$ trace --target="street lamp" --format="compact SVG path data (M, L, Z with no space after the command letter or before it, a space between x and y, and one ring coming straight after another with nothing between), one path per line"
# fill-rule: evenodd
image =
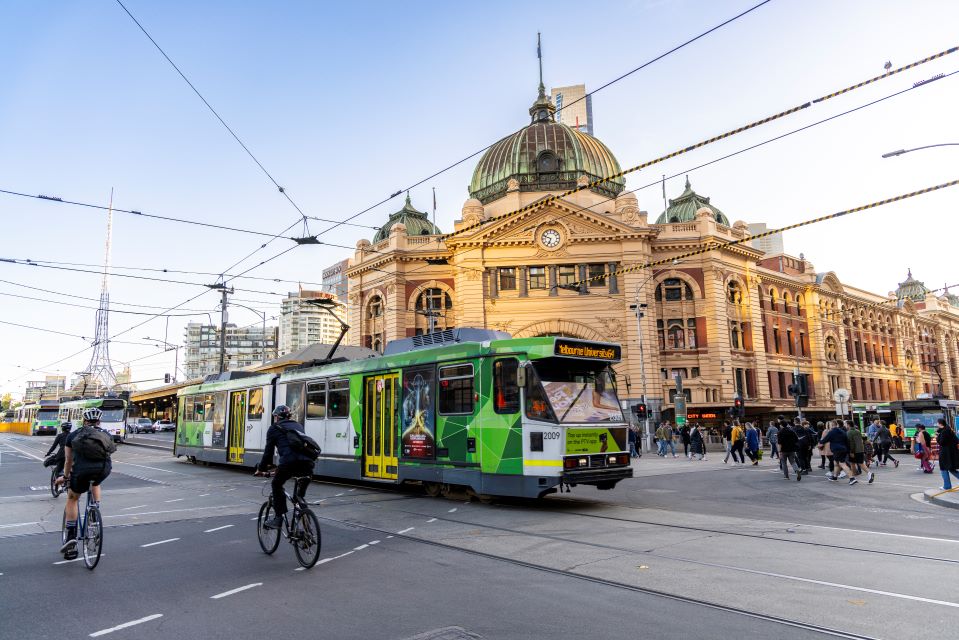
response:
M142 338L145 340L161 343L165 346L164 353L172 349L175 351L175 363L172 382L177 382L178 358L178 351L181 345L174 345L164 340L147 337Z
M919 150L937 147L950 146L959 146L959 143L940 143L936 144L928 145L910 149L902 149L882 154L882 158L886 158L903 155L904 154Z

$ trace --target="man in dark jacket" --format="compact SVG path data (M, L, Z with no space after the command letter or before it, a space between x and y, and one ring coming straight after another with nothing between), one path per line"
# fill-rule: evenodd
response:
M48 456L56 450L56 471L55 475L58 477L62 475L65 462L65 453L64 449L67 439L70 434L72 427L72 422L66 421L60 424L61 430L44 456Z
M950 474L959 480L959 441L955 432L945 420L940 418L938 420L937 441L940 447L939 456L939 462L940 470L943 481L942 490L952 490Z
M827 430L819 443L824 445L828 443L830 447L830 452L833 457L836 468L836 471L846 471L849 478L849 485L857 484L858 482L852 469L848 463L848 456L849 452L847 435L841 421L830 421L827 426ZM838 475L833 472L829 472L825 475L830 481L838 481Z
M287 433L290 429L305 434L305 429L301 424L292 419L292 412L287 405L279 405L273 412L276 421L271 425L267 433L265 450L254 475L260 476L266 475L272 465L275 451L279 453L279 462L271 484L275 517L264 521L264 527L270 529L279 529L283 521L283 517L288 510L283 486L291 477L304 477L294 489L296 495L302 498L306 493L314 467L314 461L292 449L288 441Z
M778 439L779 437L780 463L785 479L789 479L789 465L792 465L797 481L801 481L802 475L802 469L797 459L798 443L798 436L794 429L786 423L780 418Z

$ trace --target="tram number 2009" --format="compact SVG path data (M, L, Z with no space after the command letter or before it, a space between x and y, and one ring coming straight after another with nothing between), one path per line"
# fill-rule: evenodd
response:
M557 431L550 432L544 432L543 436L545 440L552 440L561 438L561 432Z

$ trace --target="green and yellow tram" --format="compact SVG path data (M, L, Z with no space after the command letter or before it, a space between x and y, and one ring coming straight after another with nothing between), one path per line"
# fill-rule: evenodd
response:
M115 442L119 442L125 438L126 430L127 401L118 397L102 397L98 398L89 398L61 401L59 415L61 421L71 421L74 429L79 428L82 424L82 415L84 410L91 407L98 407L102 412L100 428L110 434Z
M17 409L17 422L29 424L29 434L34 436L41 435L53 435L57 433L58 427L58 400L41 400L36 403L25 404Z
M620 345L553 337L513 339L503 332L463 328L394 341L388 345L383 356L349 361L334 361L292 368L280 374L222 373L180 391L174 454L201 461L250 466L260 462L273 407L285 403L323 449L315 470L318 475L389 483L420 482L432 496L462 487L480 495L541 497L563 486L592 485L605 490L632 476L627 440L627 422L623 414L611 365L621 360Z

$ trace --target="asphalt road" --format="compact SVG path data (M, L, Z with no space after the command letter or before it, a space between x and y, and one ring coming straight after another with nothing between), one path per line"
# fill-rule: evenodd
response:
M883 469L874 485L845 486L814 477L788 482L768 467L731 468L717 460L702 462L644 457L637 465L638 477L607 493L584 487L543 501L505 500L491 504L426 498L417 490L317 482L309 490L324 531L321 565L299 572L291 547L284 542L272 557L259 550L253 521L266 483L241 470L191 465L158 448L120 446L104 491L105 539L103 560L93 573L57 555L63 497L54 499L45 488L50 475L37 462L51 439L1 434L0 449L0 638L114 637L118 638L307 636L329 638L523 638L588 637L607 638L807 638L820 637L949 638L959 620L959 512L918 502L912 496L930 483L907 462L899 470ZM96 594L71 608L69 626L51 613L56 596L79 591Z

